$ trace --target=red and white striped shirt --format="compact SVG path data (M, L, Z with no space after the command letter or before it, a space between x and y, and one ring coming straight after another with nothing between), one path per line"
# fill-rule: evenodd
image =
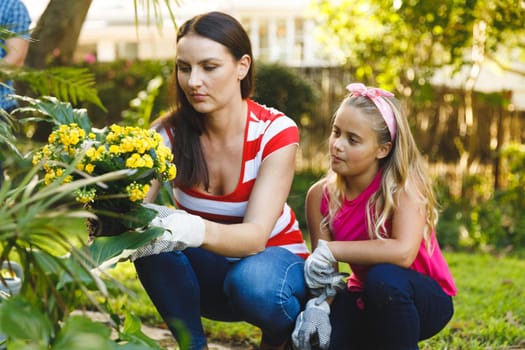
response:
M175 188L174 193L178 208L182 209L212 221L230 224L243 222L249 198L262 162L275 151L290 144L299 144L299 134L297 126L292 119L275 109L264 106L248 99L248 116L245 131L244 146L240 179L235 190L230 194L219 196L207 194L190 188ZM309 253L302 236L294 211L285 203L282 211L271 233L266 246L280 246L306 259ZM171 148L169 130L162 130L166 145Z

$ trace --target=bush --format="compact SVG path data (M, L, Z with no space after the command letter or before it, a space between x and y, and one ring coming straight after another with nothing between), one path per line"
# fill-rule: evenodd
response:
M278 109L293 119L298 125L302 125L302 120L311 118L314 113L318 98L314 87L304 78L288 67L276 63L270 64L261 63L256 66L256 90L253 99L268 106Z
M505 247L518 247L525 244L525 216L522 211L525 206L525 178L523 174L525 167L525 149L524 145L510 144L503 149L501 155L501 161L506 171L504 180L506 187L494 190L491 186L491 179L479 174L465 177L463 181L461 197L456 198L451 194L446 183L438 183L437 190L438 198L443 209L438 226L438 233L443 244L458 248L462 247L466 248L499 249Z
M138 96L140 92L146 90L149 82L160 76L164 82L160 88L155 100L151 114L157 116L168 108L168 82L170 78L172 70L172 63L160 61L115 61L117 62L99 63L92 64L87 66L95 76L97 90L100 98L107 111L104 111L97 107L92 105L85 106L92 122L95 126L100 127L116 123L120 123L123 117L122 112L131 108L130 103Z

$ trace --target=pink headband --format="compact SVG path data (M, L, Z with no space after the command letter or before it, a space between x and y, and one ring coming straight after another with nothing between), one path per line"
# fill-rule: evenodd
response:
M368 89L363 83L352 83L348 85L347 84L346 89L355 96L365 96L369 98L376 106L380 112L385 122L390 133L392 143L395 139L396 131L396 122L395 117L393 111L391 107L382 97L392 97L395 95L383 89L370 87Z

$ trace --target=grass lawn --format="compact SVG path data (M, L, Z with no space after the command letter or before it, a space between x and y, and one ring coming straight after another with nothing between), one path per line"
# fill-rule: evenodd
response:
M486 253L444 252L456 281L459 291L455 299L455 315L446 328L433 338L420 343L420 348L425 350L446 349L462 349L466 350L485 349L525 349L525 260L513 255L493 255ZM110 302L116 310L125 308L142 318L143 323L157 326L162 323L154 308L136 277L133 265L129 263L121 263L110 273L134 293L120 294ZM258 329L245 323L226 323L203 320L211 341L217 342L243 344L249 349L258 343L260 335Z

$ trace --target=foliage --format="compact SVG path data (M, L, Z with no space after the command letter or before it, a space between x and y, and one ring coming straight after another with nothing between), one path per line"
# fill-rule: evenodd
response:
M91 175L64 183L65 179L77 172L75 165L81 162L76 158L70 163L65 164L60 176L49 179L47 186L41 187L37 167L30 168L16 183L7 178L0 187L0 263L12 259L20 262L24 269L24 281L21 293L0 303L0 333L7 335L7 346L12 349L160 349L160 346L140 332L140 321L131 314L126 314L124 322L109 310L111 321L109 325L91 321L85 317L73 316L69 313L79 305L79 293L100 311L105 308L92 297L91 291L95 291L108 298L107 286L93 269L98 263L92 260L94 256L102 261L126 247L113 241L111 245L98 244L110 249L97 249L97 244L88 248L68 231L72 222L92 218L94 214L78 209L70 194L82 188L121 180L128 172L110 172L96 177ZM93 87L92 75L85 70L60 67L39 71L28 68L14 69L3 67L0 73L1 79L11 79L27 83L36 94L49 95L75 103L91 103L104 110ZM16 119L1 110L0 142L9 145L10 153L3 146L1 155L9 160L25 158L16 146L29 140L16 140L14 131L19 129L19 123L26 123L46 118L34 118ZM72 115L70 105L59 103L57 99L49 98L46 103L36 102L39 111L59 124L69 120ZM75 121L77 126L85 126L89 120L80 110ZM152 4L156 12L160 4L157 0L139 1L147 5ZM148 240L158 233L153 231L144 233L142 237ZM31 99L21 97L21 100L31 103ZM117 339L112 339L112 330L117 334ZM141 240L134 239L134 244L139 244ZM23 108L18 111L27 111L31 108ZM2 31L0 35L4 38L6 34Z
M132 99L129 103L129 109L122 111L122 121L123 125L131 125L143 127L147 126L153 118L153 111L156 100L164 83L163 77L159 75L149 81L145 90L142 90L138 93L136 98Z
M60 100L69 101L74 105L78 105L81 101L90 102L102 110L106 110L97 94L94 77L87 69L67 67L51 67L44 70L35 70L26 67L22 70L13 71L11 75L19 82L28 84L35 94L42 96L47 95L51 95Z
M70 312L79 306L77 294L81 293L85 295L92 305L102 310L102 306L91 296L90 290L97 290L103 295L108 296L106 286L93 270L95 264L88 251L68 229L73 221L86 219L93 214L80 210L75 210L69 198L70 193L79 188L94 183L114 180L119 174L107 174L103 176L73 181L63 185L59 178L43 188L38 185L37 168L33 168L15 188L9 180L4 182L0 191L0 219L2 223L0 227L0 263L10 258L19 261L24 270L23 285L20 294L0 303L0 332L7 336L9 349L115 349L118 343L110 340L110 330L107 325L95 324L86 318L70 317ZM134 333L124 328L119 333L129 332L129 338ZM73 170L72 166L66 169L65 176ZM154 349L159 348L150 346L142 349Z
M501 249L507 247L521 247L525 242L525 217L523 213L525 206L525 183L523 174L525 167L525 149L523 145L517 144L509 144L501 151L501 160L505 165L505 174L506 187L492 191L490 179L480 174L468 176L463 179L462 192L460 196L454 196L449 190L447 182L438 181L438 195L443 209L438 226L438 231L442 242L455 248Z
M305 197L307 192L311 185L312 185L324 175L323 173L311 171L302 171L296 174L293 181L290 193L288 197L288 204L293 208L295 213L301 229L303 233L304 238L309 241L309 239L306 225L305 210Z
M161 30L163 23L162 10L161 6L162 2L158 0L134 0L135 18L135 23L138 28L138 14L143 12L139 10L138 5L140 4L143 9L145 8L146 18L149 25L152 18L155 23L156 23L159 30ZM168 10L172 24L176 27L176 22L175 17L170 0L164 0L164 7ZM175 5L180 6L179 0L175 0Z
M261 63L256 66L256 87L253 99L263 104L278 109L296 121L299 126L306 119L311 119L314 113L315 107L318 101L318 96L312 85L305 79L290 68L277 63L269 64Z
M0 192L0 263L6 260L17 260L24 268L24 283L20 294L0 304L0 333L6 334L9 348L26 349L111 349L122 348L159 349L160 347L140 332L140 321L130 314L126 315L124 323L114 322L108 325L96 324L85 317L73 317L70 312L78 307L81 300L88 300L95 308L111 314L91 294L95 291L105 298L109 297L107 283L101 280L96 266L114 257L124 250L138 247L160 234L162 230L152 227L140 233L130 231L114 240L102 238L89 246L85 244L87 235L80 237L68 230L72 222L80 220L83 224L81 232L86 233L85 220L95 218L92 212L80 209L72 194L86 188L103 187L118 181L128 181L128 171L112 171L108 169L100 175L87 174L84 163L82 176L75 176L80 173L77 165L82 164L82 157L68 154L66 145L79 146L83 128L93 131L85 111L73 109L70 104L61 102L53 98L45 98L41 101L26 97L22 99L30 106L21 108L17 112L40 112L43 120L51 121L58 126L70 126L73 122L75 131L56 135L49 140L58 148L41 155L52 157L60 164L61 172L47 177L46 186L38 176L41 168L34 166L15 184L9 178L3 182ZM110 339L111 328L118 334L118 339ZM88 142L93 144L101 140L95 137ZM23 117L12 122L28 122ZM171 168L171 163L165 158L165 162ZM121 293L123 288L116 285ZM79 298L80 293L85 299Z
M97 127L102 127L109 124L122 122L126 125L130 125L131 119L138 122L147 118L151 121L168 109L168 83L171 79L172 69L172 62L150 60L146 61L128 61L121 60L113 62L97 62L93 64L84 63L76 67L88 69L94 76L98 93L102 102L108 111L106 113L92 104L86 103L82 104L87 110L93 125ZM141 108L147 108L146 113L138 119ZM138 108L131 105L140 100ZM155 84L162 79L162 83L159 87ZM135 126L145 126L139 123Z
M20 68L7 66L3 65L0 71L0 76L1 80L14 80L20 83L25 83L35 94L42 95L52 95L61 100L70 101L74 104L84 101L89 102L104 110L104 108L97 94L97 91L94 86L95 82L91 73L85 69L80 68L62 67L53 67L43 70L26 67ZM19 37L20 35L4 28L0 27L0 39L5 40L12 37Z
M524 44L521 39L525 31L523 6L518 6L514 0L477 0L459 1L455 0L438 3L420 0L406 1L374 0L342 1L316 0L314 6L323 42L328 49L327 56L339 58L354 70L357 79L392 90L397 89L404 94L417 94L421 86L427 85L437 66L453 65L458 69L462 65L470 66L475 58L474 49L493 60L509 61L511 56L517 53L525 54Z

